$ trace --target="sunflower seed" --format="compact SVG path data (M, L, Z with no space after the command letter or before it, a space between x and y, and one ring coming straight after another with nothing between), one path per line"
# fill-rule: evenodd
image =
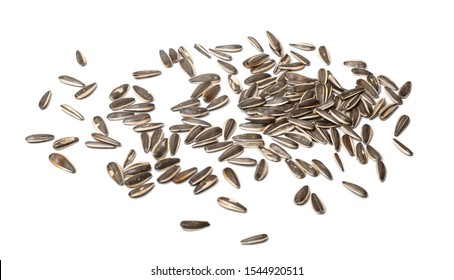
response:
M73 86L76 87L84 87L85 85L84 83L77 79L73 77L67 75L63 75L58 77L59 81L67 85Z
M46 92L41 98L38 105L40 109L44 110L45 109L47 108L50 102L52 96L52 92L50 90Z
M174 176L172 180L175 183L180 183L190 178L196 173L197 173L197 169L198 168L194 167L183 171L181 171Z
M108 136L108 130L106 124L103 119L99 116L95 116L93 119L92 123L96 130L97 130L101 133L102 133L106 136Z
M64 105L60 105L61 108L63 112L76 119L82 121L84 120L84 118L81 113L80 113L72 107L66 104L62 104Z
M325 63L325 64L329 66L331 62L330 56L325 46L320 46L319 49L319 55L321 58Z
M279 136L271 136L272 140L273 140L278 143L285 146L286 147L293 149L297 149L298 147L298 143L294 141L294 140ZM286 134L288 134L287 132Z
M318 214L324 214L326 210L325 211L325 207L323 203L316 194L317 193L312 193L311 196L311 200L314 211Z
M363 188L360 186L353 183L348 182L344 181L342 181L342 184L348 189L357 195L361 197L367 197L368 195L367 191Z
M413 156L413 152L407 147L402 143L396 139L394 138L393 137L393 141L396 147L403 153L408 156Z
M153 183L147 183L139 187L134 189L129 192L129 197L133 198L137 198L142 196L146 194L152 190L154 188L155 184Z
M209 49L209 52L216 57L222 60L229 61L233 60L232 59L231 55L228 54L218 50L214 49Z
M268 171L268 166L265 160L263 159L261 159L258 163L255 170L254 175L254 179L258 181L259 181L263 180L266 176Z
M385 90L388 96L394 103L399 104L399 105L403 103L402 98L390 88L389 87L385 87Z
M152 154L155 159L158 160L163 158L167 155L168 149L168 139L166 138L162 138L154 147L152 150Z
M385 120L389 118L398 108L399 105L397 104L387 104L389 105L385 105L380 111L379 114L379 118L384 121Z
M110 103L109 108L114 111L117 111L123 109L132 104L135 103L135 99L133 98L119 98L121 99L117 99Z
M224 142L218 142L208 145L204 147L205 152L210 153L216 152L219 151L224 150L233 145L233 142L231 141L228 141Z
M203 98L204 102L208 103L214 100L221 90L221 88L219 84L217 84L212 86L203 94Z
M151 164L148 162L137 162L128 166L123 170L124 174L125 178L126 177L138 174L140 173L149 172L151 171Z
M195 174L189 181L189 185L193 186L197 185L210 175L211 175L213 168L209 166L210 167L207 167Z
M303 63L307 66L310 66L310 62L307 58L300 54L293 51L290 51L291 55L293 55L295 58L297 60L302 63Z
M187 132L191 130L192 127L193 129L193 125L184 124L181 124L177 125L173 125L169 127L170 132L179 133L183 132Z
M122 98L126 95L129 90L130 86L129 84L123 84L113 89L109 96L109 98L113 101L117 100L118 99Z
M142 186L148 181L152 178L152 174L149 172L143 172L134 175L125 180L125 185L130 188L137 188Z
M255 166L257 165L257 161L254 159L245 157L241 158L239 157L235 157L237 158L232 158L227 160L228 163L245 166Z
M167 53L163 50L159 50L159 54L161 61L164 66L164 67L168 68L172 67L173 64L170 58Z
M198 135L205 129L204 127L200 125L195 125L197 126L193 126L187 135L184 141L185 144L189 144L193 143Z
M297 158L296 160L295 158L295 162L304 172L304 173L309 175L313 177L318 176L318 170L314 168L311 164L308 163L303 160Z
M374 74L369 71L363 68L352 68L351 71L354 75L363 76L367 76L372 75Z
M237 175L233 169L229 167L227 167L223 169L223 174L228 183L239 189L241 186Z
M136 155L136 153L134 149L131 149L128 153L123 165L123 168L125 168L129 166L135 159Z
M381 182L384 182L386 178L386 168L384 164L381 160L378 160L377 163L377 170L379 178Z
M369 117L371 120L378 116L381 111L386 104L386 102L385 98L381 98L376 104L374 107L372 114ZM353 117L352 118L353 120Z
M190 107L183 108L180 110L180 114L184 117L192 117L196 118L197 117L201 117L207 115L209 111L205 108L197 107L194 106Z
M219 66L229 74L234 75L238 74L238 70L231 64L221 60L216 61L218 62Z
M117 147L121 146L121 143L118 141L112 138L99 133L92 133L91 136L97 141L105 143L113 146L117 146Z
M363 144L360 142L358 142L356 146L355 151L356 159L362 164L366 164L368 160L366 159L368 158L365 151Z
M150 151L152 151L158 142L163 138L164 134L162 129L161 128L157 128L159 129L154 130L152 134L151 133L150 142Z
M335 127L331 127L333 128L330 128L331 137L333 144L334 147L337 152L340 150L340 135L338 131Z
M179 54L175 49L171 48L169 48L169 56L172 61L172 63L178 63L179 59Z
M227 45L219 45L215 47L215 49L220 51L227 52L241 52L243 48L242 47L241 45L237 44L229 44Z
M154 99L153 95L147 90L139 86L135 85L134 84L133 89L136 94L142 101L147 102L152 102Z
M123 109L125 110L123 111L138 112L149 112L154 110L155 109L155 105L153 103L149 103L147 102L145 103L138 103L129 105Z
M340 126L340 127L343 132L351 137L356 140L360 141L362 140L361 137L349 126L344 125Z
M81 51L77 50L76 53L76 59L79 65L81 66L85 66L87 63L87 61L85 57L82 53Z
M183 58L183 59L180 60L179 63L184 72L191 78L193 78L195 75L195 69L192 63L188 60Z
M410 120L410 118L406 115L402 115L398 120L395 129L394 136L396 137L400 135L405 129L409 124Z
M230 198L224 197L219 197L217 200L218 204L222 207L228 210L234 211L236 212L245 213L247 212L247 208L238 202Z
M305 185L296 193L294 199L294 203L298 205L302 205L306 203L309 199L311 194L309 186Z
M272 59L271 60L267 60L260 65L255 67L251 69L251 73L254 74L263 73L271 69L276 66L276 61Z
M244 245L250 245L262 243L267 241L268 239L268 235L266 234L258 234L260 235L255 235L241 240L241 244Z
M258 50L258 51L263 53L264 51L261 45L260 44L254 37L248 36L248 40L250 44Z
M185 124L193 125L194 126L199 125L203 127L208 127L213 126L210 123L204 120L195 118L185 117L184 119L183 117L181 121Z
M303 63L298 61L299 62L292 62L284 64L279 65L279 69L283 70L296 71L301 70L305 68L306 64Z
M314 168L316 168L319 172L321 174L327 178L327 179L332 180L333 178L330 171L329 170L322 162L316 159L313 159L312 161Z
M341 137L341 141L342 145L348 153L350 156L354 156L353 147L353 141L352 139L349 135L345 134Z
M295 163L296 162L290 159L286 159L285 161L291 172L299 179L301 179L305 177L305 174L302 168L300 168L300 166Z
M221 162L225 160L231 159L237 157L243 153L244 152L244 148L240 145L234 144L222 153L218 159Z
M157 76L161 74L161 71L157 70L139 70L141 71L136 71L132 74L135 79L140 79L153 77Z
M252 131L256 132L259 131L263 131L266 126L266 124L264 124L248 122L249 123L243 123L239 125L240 128L247 131Z
M123 120L123 124L126 125L131 125L133 126L142 125L147 123L152 120L151 119L150 115L146 113L143 113L139 114L133 115L124 119Z
M80 138L76 137L65 137L57 140L53 143L53 148L56 150L61 150L66 148L78 142Z
M364 124L361 129L361 137L364 144L369 144L372 138L373 132L372 127L368 124Z
M172 111L179 111L183 109L184 108L199 106L200 102L199 100L195 98L191 98L191 99L184 101L172 107L171 108Z
M29 143L42 143L54 140L54 135L48 134L35 134L27 136L25 140Z
M96 141L86 141L85 143L86 147L96 149L113 149L117 148L117 146L102 142Z
M211 127L204 130L196 136L194 140L197 142L205 141L206 140L215 139L222 135L222 128L218 127Z
M337 164L339 168L342 172L344 171L344 167L339 155L337 154L339 153L334 153L334 157Z
M164 126L164 123L147 123L143 124L134 126L133 130L136 132L147 132L155 130Z
M351 118L342 112L339 111L333 108L331 108L330 111L331 114L338 122L339 123L346 125L350 125L352 122Z
M383 75L382 75L377 76L377 77L381 85L385 87L388 87L395 91L399 89L398 88L396 84L389 78L388 77Z
M285 159L289 159L293 158L291 156L284 148L277 144L273 143L271 143L270 146L270 150L272 151L280 157Z
M406 99L410 94L412 89L412 83L409 81L407 81L399 90L398 94L402 99Z
M180 143L180 137L178 134L174 133L172 133L169 138L168 142L170 155L173 156L177 153Z
M125 181L123 170L119 164L115 162L109 162L107 165L107 171L109 175L118 185L123 186L124 184L124 179Z
M173 166L160 175L157 179L157 182L163 184L161 183L166 183L172 181L176 174L180 172L181 167L177 165L175 166Z
M193 63L193 60L191 55L187 49L183 46L180 46L178 49L179 54L181 55L183 59L187 60L192 63Z
M223 95L216 98L209 103L206 108L209 111L211 111L219 108L227 104L229 100L229 98L227 95Z
M195 230L204 228L210 226L209 222L205 221L186 220L182 221L181 220L180 226L185 230Z
M144 132L142 132L140 136L141 136L141 141L144 152L145 153L151 152L150 151L150 135L148 133Z
M64 156L60 154L56 153L53 153L49 155L49 161L55 166L63 170L73 174L76 173L76 170L73 164Z
M343 64L346 66L356 68L367 68L367 66L366 62L359 60L348 60L343 62Z
M202 45L198 44L194 44L194 48L202 54L208 58L212 59L210 54Z
M124 120L124 119L134 115L134 112L131 112L121 111L119 112L113 112L107 115L107 119L111 121L113 121Z
M269 149L266 148L262 146L259 146L258 149L262 154L265 158L271 161L276 162L280 161L280 159L279 155L275 153Z
M235 135L232 139L235 141L240 142L246 142L255 140L259 140L263 138L262 137L261 134L255 133L241 133L243 134L239 134Z
M204 74L201 74L197 76L190 78L189 81L191 83L197 83L208 82L206 81L213 83L219 83L221 79L219 75L214 73L208 73Z
M307 136L302 134L292 133L285 133L284 135L291 140L305 147L311 147L312 145L312 140Z
M194 194L198 194L206 190L211 187L217 182L218 178L216 175L210 175L207 177L196 186L194 190Z
M160 172L163 171L164 171L180 163L180 159L178 158L164 158L157 161L154 167L155 170Z
M83 87L75 94L75 98L79 100L83 99L87 97L93 93L97 87L97 85L96 83L92 83L92 84L87 85Z
M294 43L288 44L292 47L305 51L313 51L317 48L312 44L308 43L304 43L300 42L301 43Z

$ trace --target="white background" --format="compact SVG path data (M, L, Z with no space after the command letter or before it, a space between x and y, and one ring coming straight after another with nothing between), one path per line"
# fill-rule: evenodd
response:
M243 271L231 279L259 279L242 275L246 266L303 266L305 277L274 277L280 279L453 279L452 265L453 235L452 224L453 202L451 128L453 46L449 27L453 26L451 10L441 1L402 4L396 1L365 2L361 1L229 1L214 2L186 1L163 2L75 1L12 1L0 3L2 106L0 217L0 256L4 279L177 279L177 277L151 277L149 270L157 266L231 268ZM389 175L384 183L379 182L373 162L363 167L341 150L346 172L340 172L333 161L333 147L315 144L313 148L290 151L294 156L309 161L315 157L325 162L333 174L335 180L329 181L323 177L296 179L283 163L269 163L269 175L263 182L253 180L253 168L235 167L243 187L238 190L229 185L222 176L221 169L229 165L217 161L218 154L209 154L182 144L178 153L183 168L212 166L221 180L211 189L195 197L187 183L158 185L147 195L137 200L129 199L127 188L118 186L106 175L105 166L110 161L123 162L128 150L134 148L138 153L137 160L155 161L141 150L139 135L119 122L108 122L110 135L124 144L117 150L90 150L83 144L94 130L90 119L96 115L107 116L110 90L123 83L138 84L150 90L155 97L156 110L151 113L153 122L166 122L166 136L170 125L179 123L181 117L168 108L190 96L194 88L178 65L166 70L159 61L158 50L186 46L193 56L197 73L216 72L222 76L222 93L230 96L230 104L204 118L219 127L227 117L234 117L240 124L246 116L235 107L236 97L226 83L226 75L213 58L209 60L192 48L195 42L208 48L221 44L243 44L244 51L234 55L233 63L240 71L239 77L242 81L249 73L240 65L245 58L257 52L247 41L247 36L255 36L270 55L265 30L273 32L290 52L289 42L305 42L327 46L332 58L330 69L345 87L352 87L356 79L342 63L345 59L364 59L373 73L388 75L400 85L410 79L413 83L413 93L387 122L370 121L375 130L372 144L382 153ZM52 133L57 137L78 136L82 141L62 152L76 165L77 173L73 175L53 167L46 158L53 151L51 143L28 145L23 138L32 133ZM306 183L320 196L328 209L325 215L316 215L309 204L299 207L292 202L294 194ZM98 82L98 89L88 98L79 102L73 96L77 89L61 84L56 77L65 74L74 76L87 83ZM391 140L397 118L404 113L411 117L411 124L399 138L415 152L414 157L407 157L396 149ZM218 196L232 197L248 207L247 215L223 210L215 201ZM210 220L211 227L197 232L185 232L178 226L182 219ZM342 180L352 181L366 188L369 193L367 200L357 197L342 186ZM258 233L268 233L269 242L254 246L241 246L239 240ZM59 104L71 104L87 117L83 123L60 112ZM146 69L163 70L161 77L138 81L132 78L132 72ZM313 63L303 74L313 76L322 64L316 53L304 53ZM43 112L37 106L39 99L46 90L52 90L53 96L49 108ZM75 49L81 49L89 61L87 67L80 67L75 60ZM253 149L244 154L259 159L261 155ZM154 182L159 174L154 171Z

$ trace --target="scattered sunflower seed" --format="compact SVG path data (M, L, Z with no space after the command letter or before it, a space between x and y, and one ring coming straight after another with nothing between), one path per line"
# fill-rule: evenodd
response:
M35 134L27 136L25 140L29 143L42 143L54 140L54 135L48 134Z
M298 205L302 205L306 203L309 199L311 194L309 186L305 185L296 193L294 199L294 203Z
M233 169L229 167L223 169L223 174L225 178L230 184L239 189L241 187L240 182L237 175Z
M81 51L77 50L76 53L76 59L80 66L85 66L87 63L87 61L85 57L82 53Z
M46 92L41 98L38 105L39 105L39 108L43 110L47 108L50 102L52 96L52 92L50 90Z
M238 202L230 198L224 197L219 197L217 200L218 204L222 207L229 210L242 213L246 213L247 212L247 208Z
M363 188L360 186L353 183L348 182L346 181L342 181L342 184L348 189L357 195L361 197L367 197L368 195L367 191Z
M393 141L396 147L403 153L408 156L413 156L413 152L411 150L398 140L394 138L393 137Z
M312 193L311 196L311 200L314 211L318 214L324 214L326 210L325 211L325 207L323 203L316 194L317 193Z
M76 170L73 164L64 156L60 154L56 153L53 153L49 155L49 161L55 166L63 170L73 174L76 173Z
M185 221L181 221L180 224L181 228L185 230L196 230L204 228L210 226L209 222L205 221L187 220L183 220Z
M405 129L409 124L410 120L410 118L406 115L402 115L398 120L395 128L394 135L396 137L398 137Z
M262 243L267 241L268 239L268 235L266 234L258 234L260 235L255 235L241 240L241 244L244 245L250 245Z

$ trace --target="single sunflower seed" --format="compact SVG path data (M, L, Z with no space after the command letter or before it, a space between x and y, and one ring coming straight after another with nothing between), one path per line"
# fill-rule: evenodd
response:
M128 153L124 162L123 167L124 168L128 167L135 159L136 155L136 153L134 149L131 149Z
M149 172L142 172L131 176L131 177L125 180L125 185L130 188L137 188L142 186L148 181L152 178L152 174Z
M342 172L344 171L344 167L340 157L338 153L334 153L334 157L337 164L339 168Z
M182 168L178 165L174 166L171 167L164 172L157 178L157 182L163 184L161 183L166 183L172 181L175 176L181 169Z
M161 74L161 71L157 70L139 70L141 71L136 71L132 74L135 79L141 79L153 77L157 76Z
M225 178L230 184L239 189L241 187L240 182L236 173L232 168L228 167L225 167L222 172Z
M226 197L219 197L217 200L218 204L222 207L228 210L229 210L241 213L245 213L247 212L247 208L240 203L230 198Z
M330 171L329 170L322 162L316 159L313 159L312 161L313 165L319 172L321 174L327 178L327 179L332 180L333 178Z
M164 67L168 68L172 67L173 64L172 61L167 53L163 50L159 50L159 54L161 61L164 66Z
M168 143L169 147L169 152L171 156L174 156L177 152L180 145L180 136L176 133L172 133L169 138Z
M309 199L311 194L310 189L308 185L305 185L296 193L294 199L294 203L297 205L302 205L306 203Z
M320 199L316 194L317 193L312 193L311 196L311 200L314 211L318 214L324 214L326 210L324 205L322 201Z
M206 190L211 187L217 182L218 178L217 176L212 174L207 177L196 186L194 190L194 194L198 194Z
M55 166L63 170L73 174L76 173L76 170L74 166L64 155L57 153L51 153L49 156L49 161Z
M40 109L44 110L45 109L47 108L50 102L52 96L52 92L50 90L46 92L41 98L38 105Z
M410 118L406 115L402 115L398 120L395 128L394 135L396 137L398 137L405 129L409 124L410 120Z
M208 58L211 59L211 56L207 49L205 48L201 45L196 43L195 45L194 43L194 48L199 52Z
M25 140L29 143L42 143L54 140L54 135L48 134L34 134L27 136Z
M367 191L363 188L360 186L356 184L345 181L342 181L342 184L348 189L357 195L361 197L367 197L368 195Z
M55 140L53 144L53 148L56 150L61 150L66 148L72 145L77 143L79 140L79 138L77 137L65 137L63 138L62 138Z
M325 63L325 64L329 66L331 63L331 61L329 53L326 47L324 46L320 46L319 49L319 55L321 58Z
M122 167L117 163L115 162L109 162L107 165L107 171L109 175L118 185L122 186L124 185L124 181L125 179Z
M63 75L58 77L59 81L67 85L73 86L76 87L84 87L85 85L84 83L77 79L73 77L67 75Z
M196 230L204 228L210 226L209 222L205 221L191 220L183 220L185 221L181 221L180 224L181 228L185 230Z
M183 182L188 179L192 177L193 175L197 173L198 169L195 167L193 167L186 170L178 172L173 178L172 181L177 184Z
M128 195L132 198L137 198L142 196L148 193L149 192L154 188L155 184L151 182L152 183L146 183L140 187L138 187L130 191Z
M122 98L128 93L130 86L129 84L123 84L113 89L110 94L109 97L111 100L112 101L114 101L118 99Z
M265 160L266 159L261 159L258 163L255 170L254 175L254 179L258 181L259 181L263 180L266 176L268 171L268 166Z
M79 100L83 99L89 96L96 90L97 86L96 82L91 84L87 85L83 87L75 94L75 98Z
M413 152L406 146L398 140L394 138L393 137L393 141L396 147L403 153L408 156L413 156Z
M66 104L65 104L60 105L60 106L63 112L74 118L78 120L83 121L84 119L83 115L77 111L77 110L70 106Z
M85 57L81 51L79 50L77 50L76 53L76 59L79 65L81 66L85 66L87 63L87 61Z
M384 164L381 160L378 160L377 163L377 171L379 178L381 182L384 182L386 178L386 168Z
M150 92L144 88L136 85L135 86L134 84L133 89L136 94L142 101L147 102L152 102L154 99L153 95Z
M244 239L239 242L243 245L252 245L266 242L268 239L268 235L266 234L258 234L260 235L255 235Z
M209 166L205 168L193 175L189 181L189 185L193 186L197 185L210 175L212 174L213 168L210 166Z
M92 121L93 125L97 131L98 130L101 134L102 133L106 136L108 136L109 132L108 131L107 126L104 120L99 116L95 116Z

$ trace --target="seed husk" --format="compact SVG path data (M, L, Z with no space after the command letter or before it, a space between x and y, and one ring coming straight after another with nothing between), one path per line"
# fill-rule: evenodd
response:
M152 174L149 172L142 172L131 176L131 177L125 180L125 185L130 188L137 188L142 186L143 185L152 178Z
M386 87L385 86L385 90L388 96L394 103L399 104L399 105L403 103L402 98L390 88Z
M361 134L362 142L365 144L369 144L372 139L373 132L372 127L368 124L364 124L361 129Z
M64 155L57 153L51 153L49 156L49 161L55 166L63 170L73 174L76 173L76 170L74 166Z
M161 71L157 70L139 70L141 71L136 71L132 74L135 79L141 79L153 77L157 76L161 74Z
M193 186L197 185L210 175L211 175L213 168L210 166L208 166L194 175L189 181L189 185Z
M174 133L172 133L169 138L168 142L170 155L173 156L177 153L180 143L180 137L178 134Z
M309 199L311 194L310 189L308 185L305 185L296 193L294 199L294 203L297 205L302 205L306 203Z
M196 125L191 128L184 141L185 144L189 144L193 143L198 135L206 128L200 125Z
M111 121L115 121L124 120L124 119L134 115L134 112L131 112L122 111L118 112L114 112L110 113L107 115L107 119Z
M141 137L141 141L144 152L145 153L151 152L150 151L150 135L148 133L144 132L142 132L140 136Z
M128 153L124 162L123 167L124 168L128 167L135 159L136 155L136 153L134 149L131 149Z
M122 98L128 93L130 86L129 84L123 84L113 89L109 96L109 98L113 101L117 100L118 99Z
M243 48L242 47L241 45L237 44L229 44L225 45L219 45L215 47L215 49L224 52L233 52L231 53L241 52Z
M407 81L399 90L398 94L402 99L406 99L410 94L412 89L412 83L409 81Z
M155 130L164 126L164 123L144 123L146 124L142 124L134 126L133 130L136 132L147 132Z
M201 119L188 117L183 117L181 121L185 124L193 125L194 126L199 125L203 127L208 127L213 126L208 122L206 121Z
M137 162L132 164L128 166L123 170L125 178L126 177L134 175L145 172L150 172L151 170L151 164L148 162L144 162L146 161L142 162Z
M377 161L381 160L381 156L379 152L374 148L371 145L367 144L365 148L367 154L370 159L374 161Z
M121 143L118 141L110 137L103 135L105 134L96 133L92 133L91 136L97 141L105 143L110 145L117 146L117 147L121 146Z
M60 105L60 106L63 112L74 118L78 120L83 121L84 119L83 115L76 110L72 107L66 104L65 104Z
M243 88L241 84L237 78L233 75L228 75L228 82L230 87L234 93L238 94L242 92Z
M248 36L248 40L252 46L256 48L258 51L263 53L264 51L262 47L258 41L253 37L252 36Z
M393 141L396 147L403 153L408 156L413 156L413 152L406 146L398 140L394 138L393 137Z
M266 234L258 234L260 235L255 235L241 240L241 244L244 245L250 245L262 243L267 241L268 239L268 235Z
M205 108L192 106L192 107L181 108L180 113L183 117L192 117L196 118L197 117L201 117L207 115L209 111Z
M395 91L399 89L398 88L396 84L388 77L384 75L379 75L377 77L381 85L385 87L388 87Z
M303 160L296 158L298 159L295 159L296 164L308 175L312 176L313 177L318 176L319 173L317 169L312 165Z
M259 146L258 149L262 154L265 158L271 161L276 162L280 161L280 156L269 149L262 146Z
M292 51L290 51L291 55L293 55L295 58L297 60L302 63L303 63L307 66L310 66L310 62L307 58L300 54L296 52Z
M254 175L254 179L258 181L259 181L263 180L266 176L268 171L268 166L266 161L264 160L266 159L261 159L258 163L255 170Z
M331 137L333 144L334 147L337 152L340 150L340 135L338 131L335 127L331 127L333 128L330 128Z
M124 179L125 181L123 170L121 166L118 163L114 162L109 162L107 165L107 171L109 175L118 185L123 186L124 184Z
M368 195L367 191L363 188L360 186L356 184L345 181L342 181L342 184L348 189L357 195L361 197L367 197Z
M85 57L81 51L77 50L76 53L76 59L79 65L81 66L85 66L87 63L87 61Z
M301 43L294 43L288 44L292 47L305 51L314 51L316 48L313 44L300 42Z
M229 102L229 98L227 95L223 95L216 98L209 103L206 108L209 112L210 111L220 108Z
M188 179L192 177L195 173L196 174L198 169L195 167L193 167L186 170L178 172L173 178L172 181L177 184L183 182Z
M344 171L344 167L340 157L338 154L339 153L334 153L334 157L337 164L339 168L342 172Z
M325 64L329 66L331 63L331 61L329 53L325 46L320 46L319 49L319 55L321 58L325 63Z
M45 109L47 108L50 102L52 96L52 92L50 90L46 92L41 98L38 105L40 109L44 110Z
M117 99L110 103L109 108L113 111L117 111L125 108L134 103L135 103L135 99L126 97L127 98L123 98Z
M299 179L301 179L305 177L305 173L303 169L292 160L290 159L286 159L285 161L291 172Z
M97 88L97 84L96 83L92 83L92 84L87 85L83 87L75 94L75 98L79 100L83 99L91 95L96 89Z
M202 181L198 184L194 190L194 194L198 194L206 190L211 187L217 182L218 178L217 176L212 174L207 177Z
M219 75L214 73L204 73L206 74L201 74L191 78L189 80L190 83L200 83L204 82L219 83L221 79Z
M272 140L273 140L278 143L292 149L297 149L298 147L298 143L291 139L286 138L287 136L286 137L276 136L271 136ZM288 134L287 132L286 134Z
M293 158L291 156L284 148L277 144L273 143L271 143L270 146L270 150L272 151L280 157L285 159L289 159Z
M352 68L351 71L354 75L362 76L366 76L373 75L373 73L372 73L366 69L362 68Z
M172 67L173 64L172 61L168 55L164 50L159 50L159 54L161 61L164 66L164 67L168 68Z
M256 160L251 158L245 157L239 158L241 157L235 157L237 158L232 158L227 160L228 163L245 166L254 166L258 163L257 162Z
M332 180L333 178L330 171L329 170L322 162L316 159L313 159L312 161L313 165L319 172L321 174L327 178L327 179Z
M349 126L346 126L344 125L340 127L343 132L351 137L356 140L360 141L362 140L360 136Z
M169 56L172 61L172 63L178 63L179 59L179 54L175 49L171 48L169 48Z
M366 164L368 160L366 159L368 158L365 151L363 144L360 142L358 142L356 146L355 151L356 158L360 164Z
M206 140L215 139L221 136L222 134L222 128L215 126L217 127L210 127L205 129L200 133L196 136L194 140L197 142L206 141Z
M222 162L222 161L230 159L237 157L243 153L244 151L244 150L243 146L236 144L234 144L222 153L218 159L218 161Z
M384 182L386 178L386 168L384 164L381 160L378 160L377 163L377 171L379 178L381 182Z
M343 62L343 64L346 66L354 68L367 68L367 63L361 60L348 60Z
M176 133L187 132L191 130L192 127L193 129L193 125L185 124L179 124L177 125L173 125L169 127L170 132Z
M316 194L317 193L312 193L311 196L311 200L314 211L318 214L324 214L326 210L324 205L322 201L320 199Z
M150 92L144 88L136 85L135 86L134 84L133 89L136 94L142 101L147 102L152 102L154 99L153 95Z
M219 84L216 84L212 86L203 94L203 99L205 103L208 103L214 100L217 96L221 90L221 88Z
M194 107L200 105L200 101L199 100L195 98L191 98L191 99L184 101L172 107L171 108L172 111L179 111L183 109L184 108L190 107Z
M157 182L163 184L161 183L166 183L172 181L175 176L181 169L182 168L178 165L174 166L173 166L160 175L157 179Z
M386 105L380 110L379 114L379 118L384 121L385 120L389 118L398 108L399 105L394 103L395 104L390 104Z
M135 126L142 125L147 123L152 120L151 119L150 115L147 113L143 113L139 114L136 114L131 116L124 119L123 120L123 124L126 125L130 125Z
M78 142L80 138L76 137L65 137L63 138L57 139L53 144L53 148L56 150L61 150L66 148Z
M73 86L76 87L84 87L85 85L84 83L77 79L73 77L67 75L63 75L58 77L59 81L67 85Z
M224 197L219 197L217 200L218 204L222 207L228 210L229 210L241 213L245 213L247 212L247 208L240 203L230 198Z
M149 112L155 109L155 105L152 103L146 102L144 103L138 103L129 105L123 109L125 110L123 111L138 112Z
M178 158L164 158L157 161L154 167L155 170L160 172L163 171L164 171L180 163L180 159Z
M409 124L410 120L410 118L406 115L402 115L398 120L395 128L394 135L396 137L398 137L405 129Z
M48 134L34 134L27 136L25 140L29 143L42 143L54 140L54 135Z
M164 134L162 128L157 128L159 129L154 130L152 134L151 133L150 142L150 151L152 151L158 142L163 138Z
M106 136L108 136L109 133L108 132L107 126L104 120L99 116L95 116L93 119L92 123L96 130L97 130L101 133L102 133Z
M117 148L117 146L109 144L104 142L94 141L86 141L85 143L86 147L96 149L113 149Z
M195 45L194 43L194 48L199 52L208 58L211 59L211 56L207 49L205 48L201 45L196 43Z
M188 60L189 62L193 63L193 60L191 55L187 49L183 46L180 46L178 49L179 54L181 55L182 59Z
M168 149L168 139L166 138L162 138L154 147L152 150L152 154L155 159L158 160L163 158L167 155Z
M208 145L204 147L205 152L210 153L216 152L227 149L229 147L233 145L233 141L226 141L224 142L218 142Z
M223 174L225 178L230 184L239 189L241 186L240 182L236 173L232 168L228 167L227 167L223 169Z
M342 134L341 141L342 145L348 153L350 156L354 156L353 146L353 142L351 137L349 135L345 134L343 136Z
M134 189L129 192L129 197L133 198L137 198L142 196L146 194L152 190L154 188L155 184L151 182L152 183L146 183L140 187Z
M209 222L205 221L189 220L183 220L185 221L181 221L180 224L181 228L185 230L196 230L204 228L210 226Z
M195 76L196 72L195 71L194 65L188 60L184 58L180 60L179 63L184 72L191 78Z
M236 67L231 64L221 60L219 60L217 61L220 67L229 74L234 75L238 74L238 69L237 71Z
M229 61L233 60L232 59L232 56L228 54L218 50L209 48L209 51L211 54L218 58L222 60Z

